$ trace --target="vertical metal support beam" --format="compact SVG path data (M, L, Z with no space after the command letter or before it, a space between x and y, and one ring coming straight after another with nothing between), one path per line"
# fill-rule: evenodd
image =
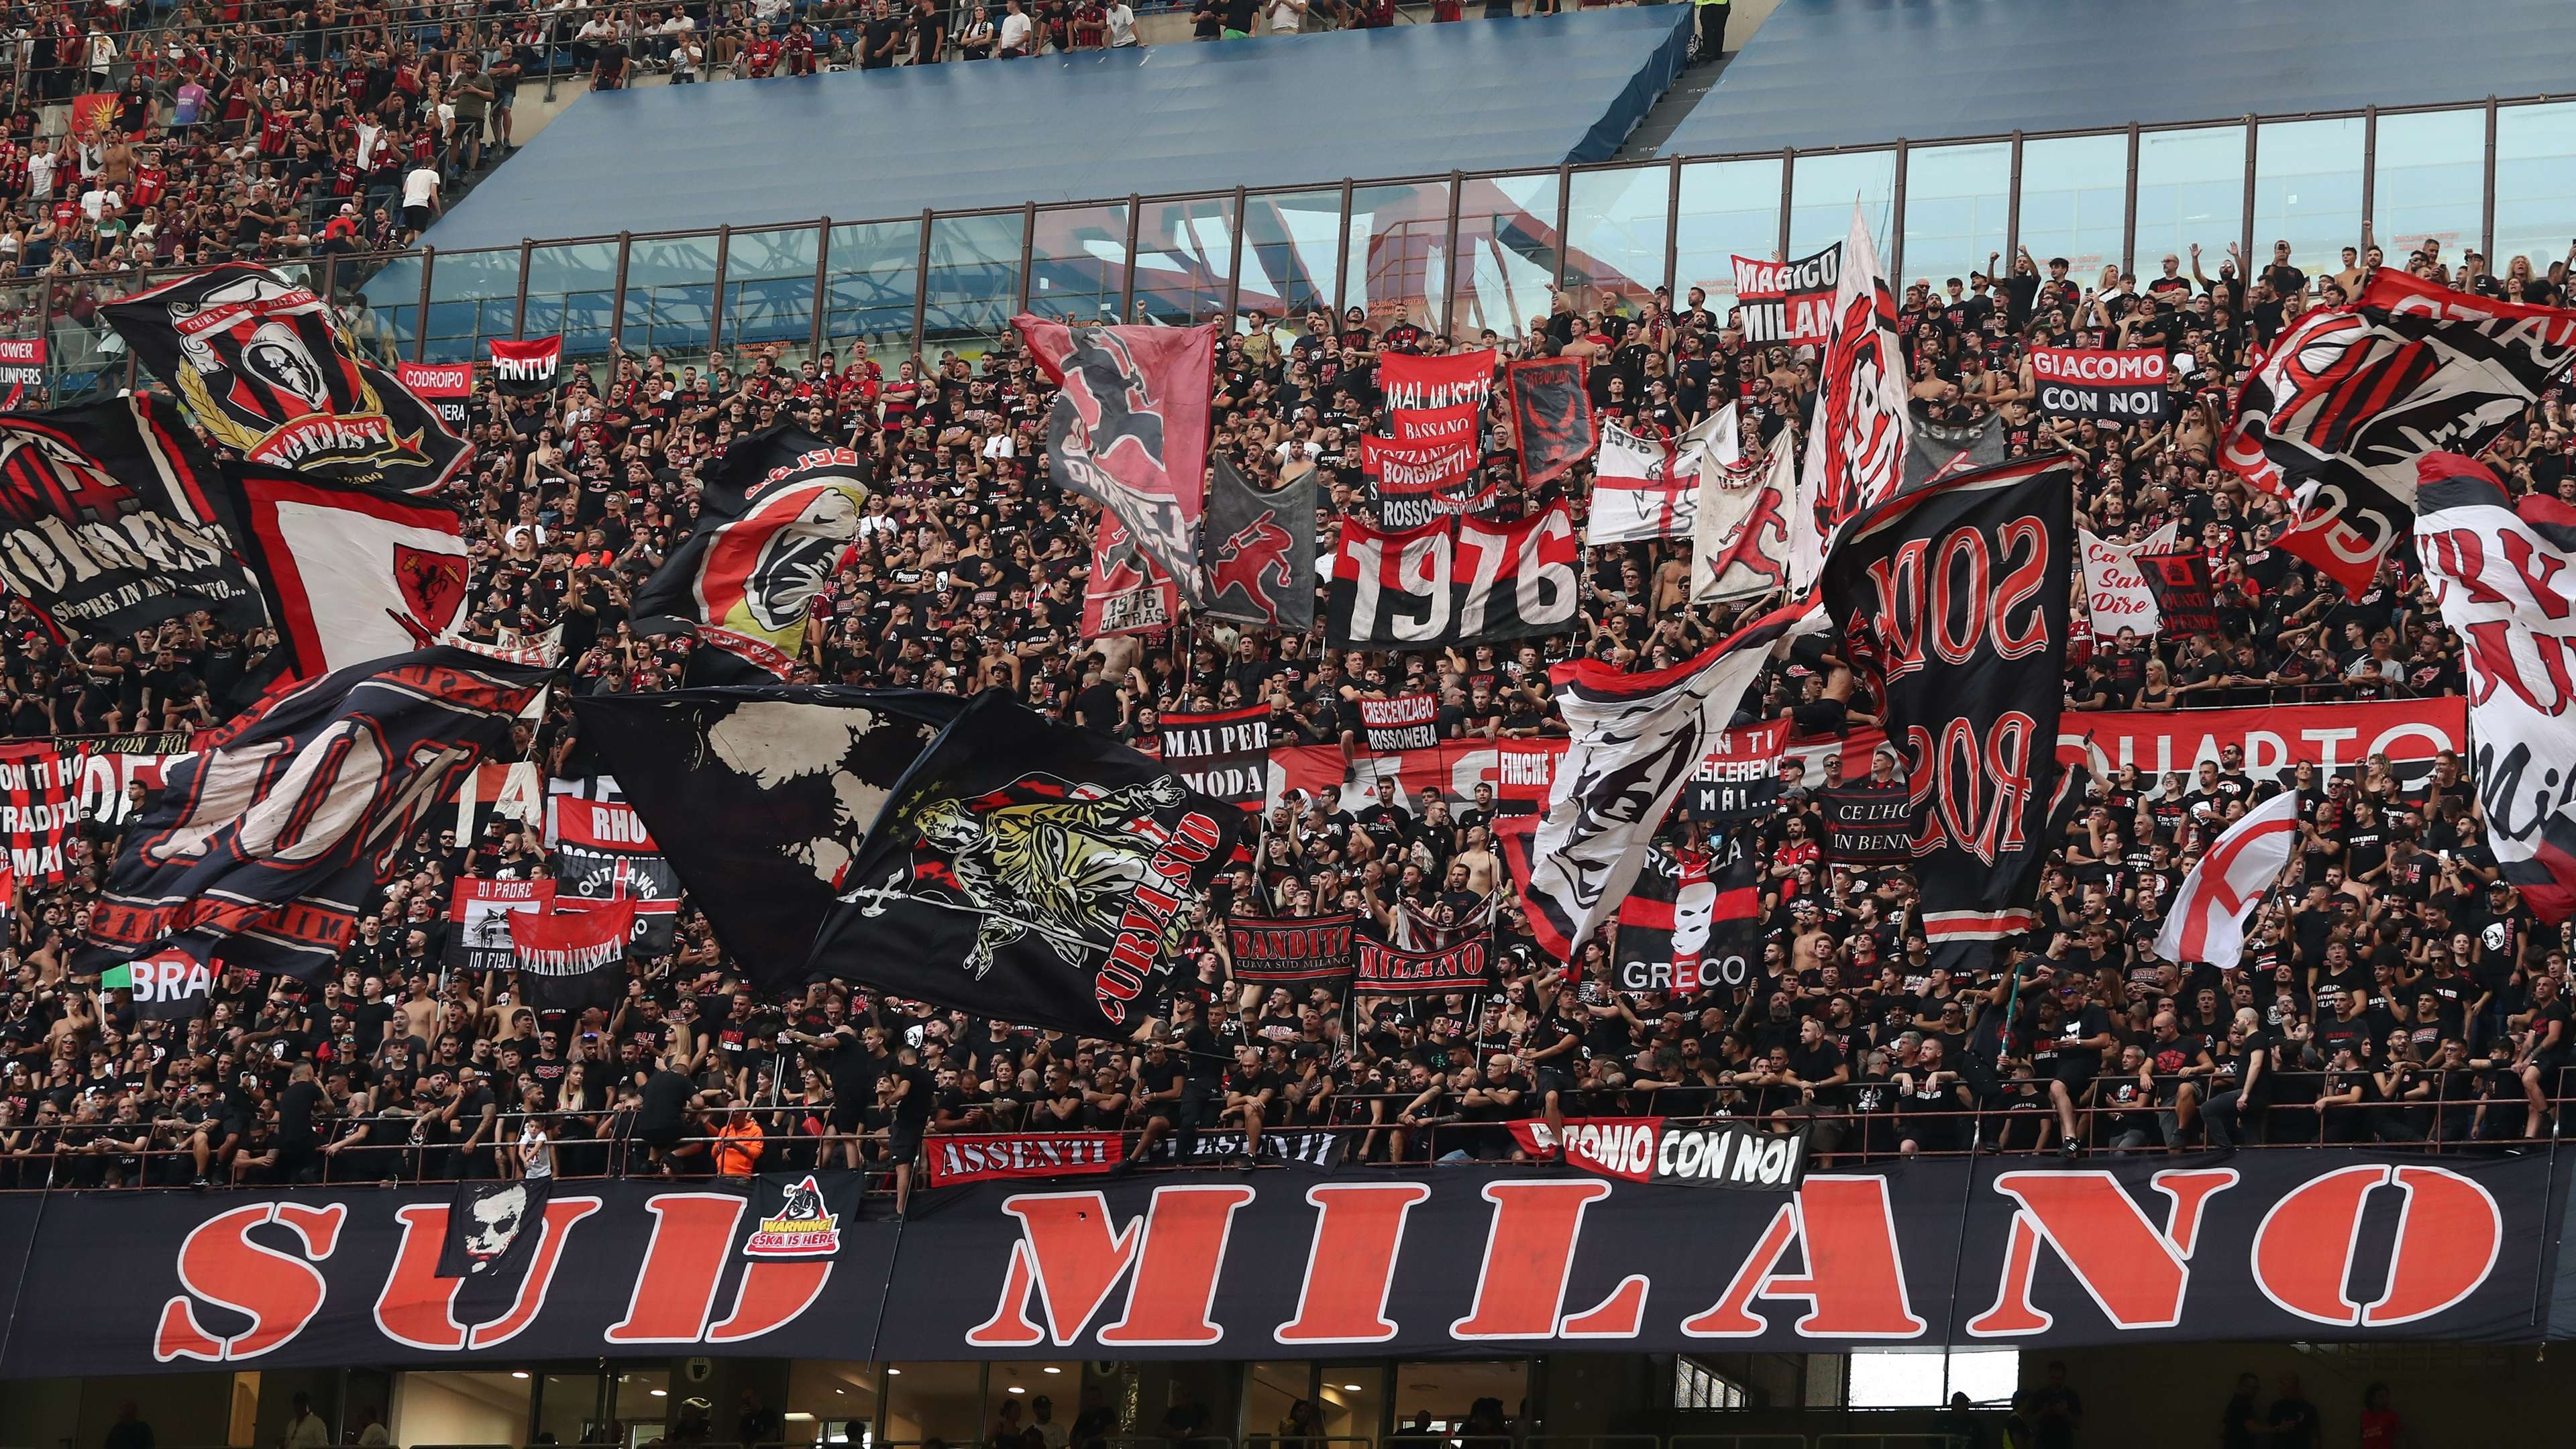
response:
M1448 212L1443 258L1443 297L1437 314L1439 331L1444 336L1455 337L1455 309L1460 283L1457 249L1460 213L1463 203L1463 172L1453 169L1448 180Z
M1127 201L1127 223L1123 256L1123 273L1118 321L1124 323L1136 321L1136 257L1141 235L1141 196L1131 193Z
M1906 139L1901 137L1896 142L1893 183L1889 221L1890 227L1889 245L1891 289L1899 299L1904 296L1904 215L1906 206L1910 147Z
M2367 248L2374 242L2375 224L2375 181L2378 120L2378 108L2374 105L2364 108L2364 146L2360 213L2362 221L2362 238L2356 242L2358 265L2367 265Z
M1791 204L1794 193L1794 170L1796 159L1796 147L1786 147L1782 153L1781 190L1773 260L1786 260L1790 243Z
M2124 268L2133 272L2137 233L2140 159L2141 155L2141 127L2133 121L2128 128L2128 152L2122 262Z
M724 333L725 293L728 269L731 226L726 224L719 227L714 268L708 346L711 358L720 351Z
M1342 328L1342 316L1347 303L1350 262L1350 231L1354 198L1354 182L1347 176L1341 184L1340 207L1340 226L1337 239L1336 264L1332 302L1331 330L1338 336Z
M39 400L41 406L53 406L59 402L61 363L59 352L55 347L51 326L53 314L52 298L53 290L49 282L40 276L34 283L37 294L37 337L43 342L45 354L43 397Z
M2483 163L2482 209L2480 231L2480 249L2490 271L2496 270L2493 255L2496 231L2495 223L2498 175L2499 109L2497 98L2491 95L2485 102L2485 137Z
M1682 300L1682 290L1678 270L1678 218L1682 187L1682 161L1676 156L1670 164L1664 249L1664 284L1676 312Z
M931 243L935 212L926 207L921 214L917 251L915 282L915 299L912 322L910 354L919 361L926 355L926 316Z
M611 355L623 354L623 327L626 317L626 299L631 261L632 233L622 231L618 238L612 286L612 308L610 332Z
M524 238L520 249L517 284L514 300L514 323L511 336L513 341L525 339L525 314L527 302L528 277L532 262L534 243L532 239Z
M417 362L425 361L427 311L430 304L436 251L435 247L425 246L420 251L421 275L415 320L415 334L412 360ZM129 390L131 386L131 371L129 370Z
M827 215L817 222L817 256L814 275L808 357L817 359L824 350L827 333L827 297L831 220Z
M1572 173L1571 163L1560 164L1557 177L1558 193L1555 222L1554 255L1554 284L1561 291L1565 285L1571 216L1570 196Z
M1229 262L1222 319L1229 334L1235 330L1239 310L1241 273L1244 251L1245 214L1248 202L1246 188L1238 185L1233 194L1229 224ZM1286 321L1286 300L1283 296L1283 312L1282 321Z
M2020 243L2024 133L2016 129L2011 136L2010 164L2007 206L2007 231L2002 259L2007 267ZM1998 279L1990 276L1988 280L2000 286Z
M1033 285L1031 278L1033 267L1034 227L1036 215L1036 204L1032 201L1024 204L1022 216L1022 244L1019 254L1015 303L1015 312L1021 314L1028 313Z
M2255 236L2256 178L2259 155L2259 120L2250 114L2243 118L2245 133L2244 171L2241 195L2241 243L2247 274L2244 280L2248 287L2259 266L2255 260Z

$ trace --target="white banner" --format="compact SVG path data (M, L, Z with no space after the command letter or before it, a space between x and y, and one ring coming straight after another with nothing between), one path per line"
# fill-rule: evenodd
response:
M2177 524L2169 522L2146 539L2136 544L2111 543L2088 531L2078 530L2088 611L2096 639L2114 640L2123 629L2132 630L2141 642L2155 635L2161 623L2154 596L2135 561L2139 554L2171 551L2177 535Z

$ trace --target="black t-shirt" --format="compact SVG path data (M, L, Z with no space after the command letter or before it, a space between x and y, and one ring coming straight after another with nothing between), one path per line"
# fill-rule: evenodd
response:
M682 1126L682 1114L691 1091L689 1078L677 1072L662 1068L653 1072L648 1078L642 1092L636 1126L643 1131L676 1131Z
M909 1084L909 1089L894 1106L894 1121L908 1127L919 1127L928 1121L931 1113L934 1084L929 1073L918 1065L898 1065L888 1069L895 1078Z
M280 1143L288 1147L309 1147L316 1139L315 1117L324 1097L321 1088L310 1080L293 1082L281 1097L278 1115Z

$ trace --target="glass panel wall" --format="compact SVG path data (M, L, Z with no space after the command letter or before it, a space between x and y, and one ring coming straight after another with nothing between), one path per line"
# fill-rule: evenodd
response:
M930 267L924 282L926 309L921 350L933 364L947 351L972 359L981 356L1003 336L1018 302L1023 216L1016 211L994 215L937 218L931 228Z
M1185 326L1220 319L1225 309L1235 227L1231 196L1190 200L1142 203L1135 260L1135 314L1138 318Z
M1385 1422L1389 1368L1383 1362L1339 1365L1325 1364L1320 1369L1317 1407L1325 1436L1335 1439L1373 1437L1382 1434Z
M1461 185L1457 239L1459 259L1448 327L1451 336L1464 345L1488 330L1500 338L1517 338L1548 315L1558 264L1558 173L1466 180Z
M581 1442L622 1445L629 1449L661 1442L668 1436L673 1407L668 1372L663 1369L617 1372L611 1385L609 1401L610 1421L598 1435L586 1434Z
M1784 163L1776 157L1750 160L1694 163L1683 166L1678 216L1675 272L1679 306L1687 308L1692 288L1705 293L1705 305L1722 319L1734 304L1735 284L1731 260L1736 254L1759 260L1773 260L1777 251Z
M873 1366L865 1363L799 1359L791 1363L788 1395L783 1416L787 1444L858 1445L871 1443L882 1433L878 1413L880 1380Z
M984 1424L983 1393L984 1363L914 1363L887 1367L886 1420L880 1443L917 1444L932 1439L971 1443L979 1438Z
M714 291L717 238L710 235L656 240L637 238L631 241L623 306L622 343L630 351L662 354L671 358L702 357L709 345ZM577 345L568 330L565 350L568 359L591 350Z
M887 367L916 351L911 337L919 260L920 222L908 221L834 226L826 260L826 346L835 350L843 367L862 352Z
M2104 265L2121 261L2126 202L2127 138L2125 134L2024 140L2018 242L2044 268L2052 258L2067 259L2070 275L2097 276ZM2148 274L2162 254L2142 239L2140 273Z
M2242 240L2245 128L2236 125L2144 133L2140 139L2137 187L2136 256L2159 259L2169 251L2188 260L2194 243L2203 247L2202 270L2214 280L2220 263ZM2070 275L2083 276L2081 267Z
M1346 235L1339 189L1254 194L1247 196L1238 308L1260 311L1273 318L1314 309L1332 310L1342 289L1340 250ZM1365 261L1365 252L1354 252L1355 257Z
M2504 275L2516 256L2527 257L2535 274L2545 274L2553 263L2567 260L2576 233L2576 102L2502 107L2497 114L2495 232L2490 266Z
M1613 293L1632 301L1648 297L1665 282L1668 221L1674 168L1661 165L1573 173L1569 189L1565 283L1577 306L1588 308L1604 305Z
M779 347L781 365L802 361L811 344L815 301L815 266L819 229L808 225L792 229L733 233L728 242L725 276L724 344L732 349Z
M1965 287L1971 273L1999 269L2007 241L2011 188L2011 143L2000 142L1950 146L1918 147L1909 149L1901 284L1912 279L1928 279L1934 298L1945 296L1945 280L1957 276Z
M2261 123L2257 133L2254 228L2258 267L2272 264L2276 242L2290 242L2290 263L2312 278L2342 270L2341 249L2358 247L2361 233L2365 122L2361 117Z
M2380 116L2377 125L2372 226L2374 239L2390 265L2403 267L2409 254L2429 239L2439 242L2442 260L2456 265L2465 250L2478 246L2482 207L2485 115L2481 109Z
M530 252L526 281L527 301L521 334L525 336L563 335L566 359L604 356L617 325L615 292L618 243L613 241L536 246ZM433 277L446 271L448 257L437 257ZM638 350L647 350L639 338L629 335L627 345ZM630 290L627 310L632 317L637 301ZM707 258L707 280L712 281L711 249Z
M1040 209L1031 248L1027 306L1031 314L1066 321L1116 322L1129 268L1127 241L1129 208L1122 203L1106 206Z
M1845 153L1798 155L1791 170L1792 199L1788 257L1806 257L1848 237L1853 205L1857 198L1881 258L1888 256L1895 170L1895 151L1888 149Z
M1350 278L1343 305L1363 307L1372 326L1380 329L1404 320L1431 332L1440 329L1439 299L1445 296L1451 270L1447 247L1450 195L1445 181L1356 188L1347 225Z
M425 361L443 363L470 362L481 358L484 338L510 338L517 301L519 248L440 253L432 270ZM613 264L613 243L609 248Z

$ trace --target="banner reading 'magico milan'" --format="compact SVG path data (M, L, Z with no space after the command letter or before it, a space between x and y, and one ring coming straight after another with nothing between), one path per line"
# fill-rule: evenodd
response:
M467 426L468 407L474 388L472 365L467 363L443 364L403 361L398 363L397 377L401 385L434 411L451 431L460 431Z
M1185 1173L1055 1184L1003 1181L932 1191L900 1225L843 1211L854 1174L770 1175L744 1191L632 1179L564 1179L516 1231L539 1234L522 1267L461 1279L436 1274L454 1203L447 1186L355 1187L197 1195L112 1191L0 1194L0 1302L14 1317L0 1371L10 1379L345 1366L455 1368L646 1353L912 1361L1196 1358L1248 1344L1395 1359L1614 1348L1629 1352L1790 1351L1982 1342L2029 1349L2177 1342L2535 1342L2576 1333L2576 1290L2557 1281L2559 1220L2576 1154L2489 1158L2317 1149L2084 1161L1945 1157L1808 1171L1795 1190L1692 1191L1534 1164L1464 1165L1417 1173ZM797 1220L793 1256L758 1250Z
M1269 711L1265 705L1242 709L1199 714L1168 712L1159 715L1159 753L1184 783L1203 793L1257 810L1264 806L1268 789Z
M1365 742L1370 752L1379 753L1432 748L1440 742L1437 729L1438 697L1429 693L1403 694L1390 699L1365 699L1357 701Z
M1457 517L1409 532L1385 533L1353 520L1342 525L1328 597L1329 637L1336 647L1424 647L1542 636L1572 629L1578 600L1578 547L1569 507L1561 500L1533 518L1505 525Z
M2159 350L2042 348L2032 350L2031 363L2038 389L2040 411L2050 417L2105 419L2126 422L2159 422L2164 417L2170 358Z
M1840 282L1843 244L1837 243L1813 255L1785 262L1761 261L1737 255L1732 260L1740 319L1748 341L1757 344L1824 342L1832 330L1835 294Z

